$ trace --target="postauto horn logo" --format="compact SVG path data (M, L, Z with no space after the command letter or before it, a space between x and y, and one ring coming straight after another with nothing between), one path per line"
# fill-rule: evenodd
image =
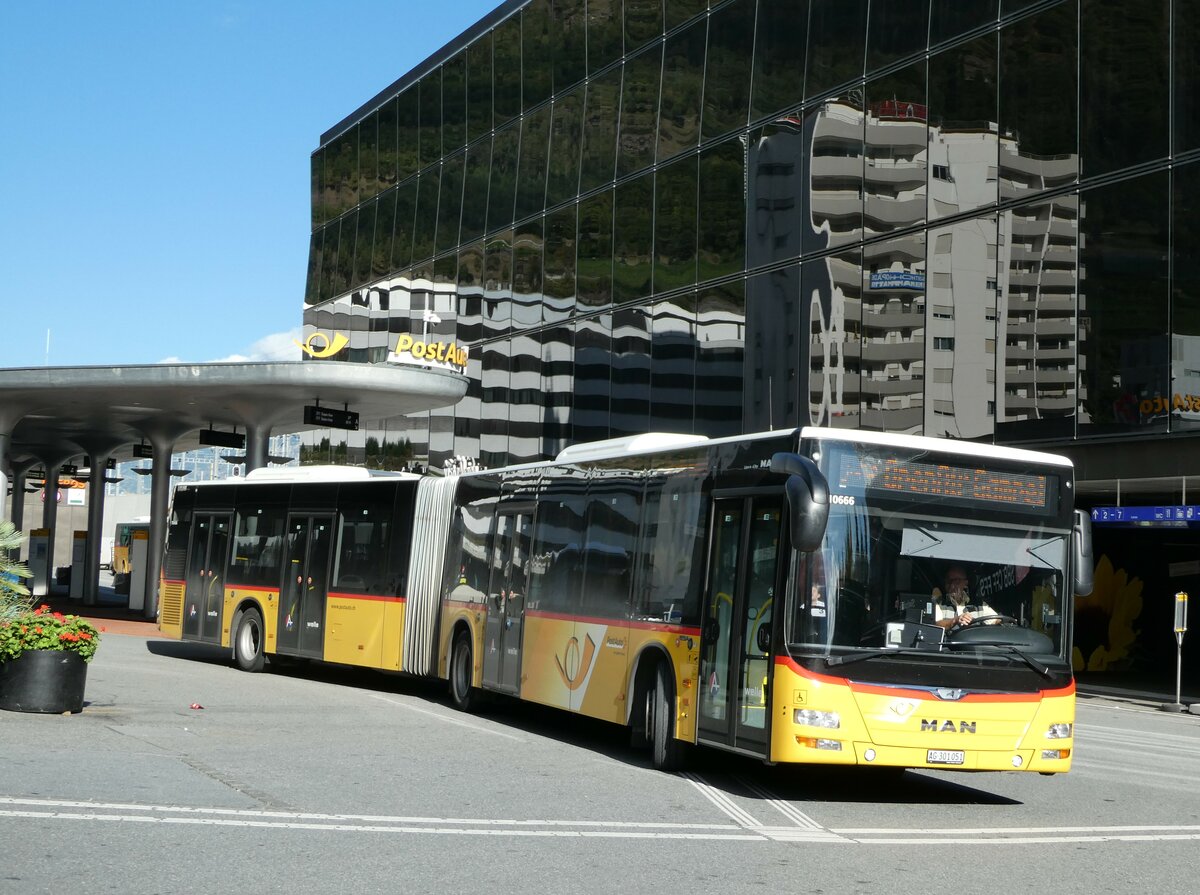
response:
M340 333L335 333L332 337L318 331L310 334L302 344L299 340L292 339L306 354L313 358L322 359L332 357L342 350L349 342L348 337Z

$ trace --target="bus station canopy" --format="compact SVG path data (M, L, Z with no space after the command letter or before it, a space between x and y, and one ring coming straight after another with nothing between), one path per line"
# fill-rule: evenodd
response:
M157 439L169 440L175 453L199 447L202 431L288 433L328 427L304 423L306 405L359 414L359 428L369 428L394 417L457 403L466 392L467 378L449 371L397 365L371 365L323 361L144 365L113 367L55 367L0 369L0 475L6 460L16 464L30 459L54 464L84 454L102 453L119 460L133 458L135 446Z

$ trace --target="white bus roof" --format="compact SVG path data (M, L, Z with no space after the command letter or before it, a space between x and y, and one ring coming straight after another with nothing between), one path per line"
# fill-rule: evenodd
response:
M1061 455L1025 449L1000 446L961 440L879 432L854 429L839 429L820 427L804 427L801 431L801 437L822 440L854 441L885 446L942 452L990 459L1009 460L1051 464L1072 467L1071 460Z
M392 480L417 480L423 477L413 473L372 470L361 467L329 465L296 467L267 467L254 470L243 477L183 483L189 486L252 484L269 484L330 483L357 482L385 479Z

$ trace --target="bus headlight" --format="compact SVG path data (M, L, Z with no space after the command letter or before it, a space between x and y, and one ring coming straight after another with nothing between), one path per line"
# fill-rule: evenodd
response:
M1050 725L1045 735L1049 739L1060 739L1071 738L1073 733L1073 725L1069 723L1059 723Z
M794 723L799 725L831 729L836 729L840 727L840 715L835 712L825 712L809 709L795 709L794 714Z

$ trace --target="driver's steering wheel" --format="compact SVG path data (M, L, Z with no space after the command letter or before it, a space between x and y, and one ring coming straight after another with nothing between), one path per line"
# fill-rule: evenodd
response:
M974 618L968 623L964 625L956 624L950 628L950 633L971 628L992 624L1001 624L1010 623L1019 625L1019 620L1014 617L1004 614L997 613L983 617L978 617Z

